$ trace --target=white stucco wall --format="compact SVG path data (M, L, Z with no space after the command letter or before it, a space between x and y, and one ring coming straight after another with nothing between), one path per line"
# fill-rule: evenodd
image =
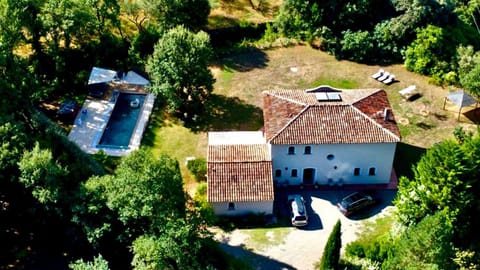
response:
M388 183L390 179L396 145L396 143L378 143L374 144L340 144L320 145L272 145L272 159L273 175L275 183L285 183L286 180L291 185L303 184L303 173L305 168L314 168L314 182L323 185L329 184L329 180L334 183L341 181L345 184L371 184ZM288 154L288 147L295 146L295 154ZM311 146L311 154L304 154L305 146ZM354 168L359 168L361 173L357 176L354 175ZM369 175L369 168L375 168L375 175ZM296 178L291 176L293 169L296 169L298 173ZM281 170L281 177L276 177L275 170ZM334 155L332 160L327 159L327 155Z
M232 216L239 215L243 215L251 213L256 213L273 214L273 201L261 201L259 202L234 202L235 206L235 210L229 210L228 208L229 202L222 202L212 203L213 208L216 215L227 215Z

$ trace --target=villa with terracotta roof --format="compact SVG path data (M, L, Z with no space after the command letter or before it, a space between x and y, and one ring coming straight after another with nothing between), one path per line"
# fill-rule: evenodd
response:
M322 86L314 89L302 90L277 90L263 92L264 109L263 107L264 127L263 131L251 132L209 132L208 161L208 200L218 215L241 215L249 212L271 214L273 210L274 186L335 186L366 184L388 184L391 179L396 145L400 140L400 134L385 91L380 89L342 90L326 86Z

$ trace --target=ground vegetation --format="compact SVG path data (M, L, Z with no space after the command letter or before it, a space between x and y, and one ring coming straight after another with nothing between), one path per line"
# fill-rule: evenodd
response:
M428 89L427 97L436 97L444 89L424 83L426 78L438 85L461 86L478 96L479 4L475 1L303 1L285 0L281 4L277 1L180 1L46 0L0 0L0 196L0 238L5 245L1 246L0 268L34 269L45 268L54 264L63 269L136 269L233 268L212 240L206 228L215 221L205 197L206 184L201 183L194 199L186 191L182 160L193 152L200 156L205 152L205 131L230 129L257 130L263 125L258 96L262 90L276 87L305 88L324 83L343 88L372 87L365 78L374 68L337 59L346 59L376 65L394 64L388 67L407 77L417 78L418 85ZM450 129L440 130L440 126L453 126L446 113L434 110L437 101L422 99L421 108L408 105L393 95L401 86L386 86L399 114L399 124L406 142L419 142L424 147L430 147L434 140L443 142L430 148L408 177L411 160L398 162L402 177L397 203L401 233L397 239L375 241L364 255L391 265L410 267L428 267L436 265L470 267L478 261L478 239L473 229L478 226L478 136L458 131L455 140L444 140ZM93 156L84 153L66 137L66 133L42 107L69 98L83 100L87 94L85 83L93 65L124 71L132 69L151 77L153 90L165 100L159 102L145 141L146 147L124 159L112 161L100 154ZM335 55L336 59L303 46L273 50L260 50L270 44L291 45L305 42ZM400 158L426 152L405 144L399 146ZM400 257L424 254L417 265L411 265ZM339 69L348 74L348 79L335 77ZM228 40L211 44L211 40L220 41L223 33L229 33ZM426 132L435 133L436 137L424 136ZM306 68L295 73L297 65ZM176 141L169 141L169 134L176 137ZM224 14L241 14L231 18ZM433 225L437 230L426 230Z

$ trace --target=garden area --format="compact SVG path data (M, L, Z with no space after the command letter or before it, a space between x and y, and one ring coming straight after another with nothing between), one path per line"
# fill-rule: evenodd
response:
M254 49L239 52L218 60L216 64L210 67L215 79L212 105L215 109L210 111L207 121L201 126L191 129L185 128L181 122L169 119L163 119L163 114L159 111L155 111L151 120L144 143L152 148L155 153L165 152L177 158L182 165L188 156L206 158L207 138L207 131L236 130L259 130L262 126L262 91L276 89L297 89L302 90L322 85L328 85L343 89L384 89L387 93L402 136L402 142L398 147L398 158L402 160L401 169L396 172L400 175L409 174L410 167L418 158L417 153L445 139L453 137L453 130L460 125L467 131L475 131L478 119L471 119L462 114L457 121L458 107L448 102L444 110L445 95L449 92L459 90L453 87L442 87L430 84L427 77L408 71L400 64L384 66L360 64L349 61L336 59L335 57L306 45L299 44L291 47L262 50ZM385 85L370 77L381 68L396 75L397 81L390 85ZM412 101L405 100L398 92L410 85L416 85L421 97ZM192 185L192 178L184 168L184 178ZM464 113L475 108L471 106L462 110Z

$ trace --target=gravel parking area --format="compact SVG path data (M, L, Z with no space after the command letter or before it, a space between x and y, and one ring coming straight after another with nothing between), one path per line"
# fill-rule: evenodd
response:
M354 240L364 221L374 219L392 209L391 202L396 194L396 190L380 190L375 192L375 197L380 199L379 203L363 213L361 217L357 216L347 218L342 215L336 207L336 203L355 190L315 191L283 191L276 192L276 207L281 215L288 215L287 194L299 193L304 197L309 218L309 225L303 228L292 228L282 243L260 250L248 246L246 239L250 236L241 229L235 230L218 238L223 248L228 252L244 260L248 261L257 269L296 269L307 270L314 269L314 264L320 260L326 242L335 223L340 219L342 224L342 244L343 248L350 242Z

